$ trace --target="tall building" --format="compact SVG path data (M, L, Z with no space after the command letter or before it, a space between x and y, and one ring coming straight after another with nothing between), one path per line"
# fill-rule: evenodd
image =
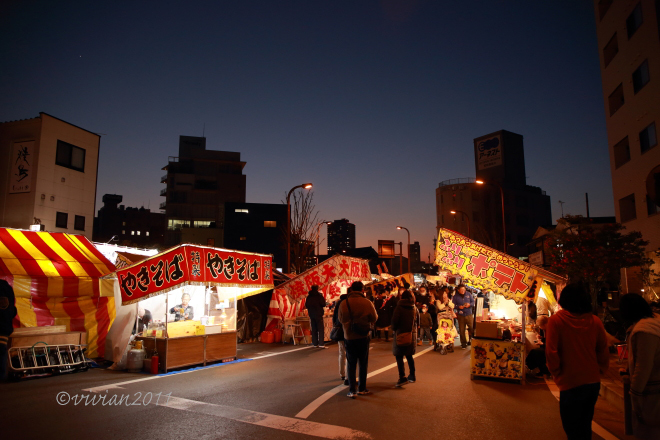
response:
M421 265L421 248L419 242L416 241L410 245L410 258L411 270L416 273L420 271Z
M351 223L346 219L339 220L335 220L327 226L327 253L329 256L356 248L355 247L355 225Z
M7 171L9 175L0 182L0 226L25 229L38 222L48 231L77 233L92 239L100 142L99 135L42 112L36 118L0 123L0 169Z
M648 257L655 260L655 270L660 272L660 176L660 149L657 137L656 121L660 122L660 3L655 0L630 1L594 0L607 132L616 220L630 230L640 231L645 240L650 242L647 247ZM642 287L635 270L622 273L622 288L624 292L639 291Z
M161 213L151 212L150 209L120 206L123 199L122 195L106 194L102 198L103 205L98 211L97 216L94 220L94 231L93 238L95 242L112 243L125 246L148 248L163 248L166 228L165 214Z
M232 249L273 255L273 267L283 268L286 264L286 220L287 208L285 204L235 203L229 201L225 206L224 241L224 247Z
M526 180L523 141L522 135L503 130L474 139L475 166L476 178L463 178L446 180L440 183L436 193L437 226L453 230L489 246L499 250L504 248L504 231L506 228L506 252L512 256L525 259L528 252L527 245L531 240L538 226L552 224L550 197L540 188L527 185ZM502 211L504 211L504 228L502 222Z
M165 210L167 229L165 240L166 247L182 243L193 243L220 247L224 246L225 202L244 203L246 190L246 176L242 174L245 163L240 161L240 152L231 152L206 150L206 138L200 137L180 136L178 157L169 157L167 165L163 168L168 173L161 178L161 182L168 185L160 194L166 197L166 202L160 204L160 208Z

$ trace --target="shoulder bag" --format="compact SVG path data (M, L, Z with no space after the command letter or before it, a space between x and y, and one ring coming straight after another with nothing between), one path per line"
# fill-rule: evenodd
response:
M417 316L417 312L416 307L413 306L413 321L411 331L407 332L397 332L396 338L396 342L397 346L408 346L413 344L413 330L416 326Z

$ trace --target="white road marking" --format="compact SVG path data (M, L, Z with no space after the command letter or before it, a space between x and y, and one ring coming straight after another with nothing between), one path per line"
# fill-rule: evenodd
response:
M97 393L112 389L120 389L124 387L120 386L129 384L157 379L195 372L200 370L194 369L176 372L165 375L153 375L127 381L110 384L84 389L81 391L85 391ZM254 357L248 359L252 360L256 360L289 353L309 348L311 347L302 347L290 350L272 353ZM225 365L222 362L217 364L204 369L216 368Z
M600 425L594 421L592 421L592 431L601 437L605 440L618 440L620 439L608 431ZM560 394L557 385L551 380L546 378L545 381L549 389L555 398L559 401Z
M305 419L308 417L325 402L343 390L347 390L345 385L340 385L326 392L302 409L295 417ZM387 366L367 374L367 378L370 378L381 373L397 366L396 362ZM423 355L434 348L431 346L415 354L413 358Z
M176 397L172 397L165 403L159 403L160 406L218 417L259 426L295 433L330 439L346 440L359 439L373 439L370 435L364 432L340 426L307 421L288 417L258 412L227 406L195 401Z

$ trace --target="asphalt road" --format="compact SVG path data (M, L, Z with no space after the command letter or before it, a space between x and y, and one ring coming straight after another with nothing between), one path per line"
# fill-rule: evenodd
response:
M391 343L373 342L370 354L368 387L374 394L353 399L346 398L347 388L340 383L337 364L337 345L332 345L326 350L288 345L239 344L239 362L157 376L95 369L82 373L30 380L0 385L0 414L9 421L3 424L2 438L97 439L308 439L312 438L377 439L433 438L472 439L511 439L530 438L537 440L565 438L558 413L558 402L542 379L525 385L488 380L469 380L469 350L458 350L445 356L427 350L428 346L418 347L416 383L396 389L397 372L391 352Z

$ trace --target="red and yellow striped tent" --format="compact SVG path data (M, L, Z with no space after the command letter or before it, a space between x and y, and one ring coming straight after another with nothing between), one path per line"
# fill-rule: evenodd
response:
M13 286L18 313L13 327L32 327L56 325L66 325L67 331L87 331L88 357L103 356L105 349L105 338L115 317L115 307L113 285L116 280L100 278L115 271L115 266L104 257L85 236L62 233L39 232L0 228L0 277Z

